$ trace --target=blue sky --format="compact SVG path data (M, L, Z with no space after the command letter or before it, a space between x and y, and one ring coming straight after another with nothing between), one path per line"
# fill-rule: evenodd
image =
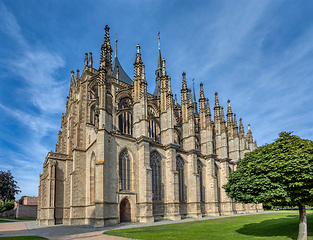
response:
M153 92L155 80L154 72L157 66L157 32L161 31L161 47L162 55L166 60L167 73L171 77L173 90L180 100L181 75L184 70L187 75L188 87L192 87L192 79L195 79L196 96L199 97L199 83L203 82L206 97L210 99L211 111L213 107L215 90L219 93L220 105L227 107L227 98L231 100L233 112L243 119L245 130L250 122L253 135L259 145L272 142L281 131L292 131L301 138L313 139L313 42L313 1L281 1L277 0L215 1L131 1L127 0L103 1L61 0L46 1L0 0L0 170L11 170L22 191L19 196L26 195L37 196L37 189L43 162L48 151L54 150L60 128L61 115L65 110L65 103L70 83L70 70L83 69L85 52L93 52L94 66L99 67L100 48L103 41L105 24L110 25L111 41L115 50L114 41L117 31L119 60L127 74L132 78L137 42L141 45L142 58L145 65L149 92Z

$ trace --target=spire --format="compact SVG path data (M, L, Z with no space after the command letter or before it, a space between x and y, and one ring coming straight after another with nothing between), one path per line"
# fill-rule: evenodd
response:
M230 102L229 98L227 102L228 103L227 112L227 118L228 126L231 127L232 127L233 123L233 117L232 117L233 115L230 103Z
M200 86L200 99L204 99L205 98L204 95L203 87L203 83L201 81Z
M218 93L216 91L215 94L215 100L214 115L214 122L219 123L221 119L220 118L220 109L218 97Z
M157 67L156 74L158 77L157 72L157 71L162 70L162 59L161 55L160 42L160 32L158 32L158 62Z
M234 118L233 129L234 134L233 135L234 137L238 137L238 130L237 121L236 114L234 114Z
M221 107L221 118L222 122L225 122L224 113L224 109L225 108Z
M246 137L247 141L251 143L253 142L252 132L251 131L250 124L248 124L248 129Z
M192 99L192 103L194 107L194 113L197 114L198 114L197 105L195 93L194 84L194 78L193 80L193 88Z
M186 75L186 74L184 71L182 74L183 79L182 82L182 89L187 89Z
M206 113L207 125L210 129L212 126L211 117L211 113L209 104L209 100L207 97L206 102Z
M153 93L153 95L157 96L159 95L159 91L161 84L160 79L162 75L162 61L160 45L160 32L158 32L158 57L157 68L155 72L156 78L156 84L155 89Z
M92 52L90 52L89 55L89 67L92 68L93 67L93 63Z
M245 133L244 132L244 128L242 123L242 119L240 117L239 122L240 120L239 129L239 138L244 138Z
M84 62L85 68L88 67L88 53L85 53L85 57Z
M221 107L219 105L218 94L219 93L215 92L215 107Z
M117 58L117 44L118 40L117 39L117 31L116 33L115 46L115 58Z
M207 99L207 103L206 107L208 115L210 115L211 118L211 113L209 104L209 100L207 97L206 101Z
M105 28L105 33L104 42L101 48L101 55L100 64L101 66L105 66L111 69L111 57L112 49L110 43L110 38L109 31L110 29L108 25L106 25Z
M237 121L236 114L234 114L234 127L237 128L238 128Z
M141 70L142 72L142 67L143 63L141 59L140 46L138 43L136 46L136 55L135 64L134 62L135 69L134 80L139 79L143 76L140 75L142 74Z

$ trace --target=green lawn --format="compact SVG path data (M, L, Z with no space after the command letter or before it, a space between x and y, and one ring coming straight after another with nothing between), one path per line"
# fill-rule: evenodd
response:
M18 236L14 237L0 237L1 239L6 240L6 239L9 240L38 240L47 239L47 238L35 236Z
M298 229L298 211L291 211L287 212L277 212L262 214L256 214L252 215L231 217L225 218L182 223L140 228L106 231L105 234L139 239L168 239L172 240L179 239L190 239L195 240L199 239L228 240L245 239L276 240L297 239ZM308 229L308 240L313 240L313 211L307 211Z
M12 221L2 220L0 218L0 223L10 222Z

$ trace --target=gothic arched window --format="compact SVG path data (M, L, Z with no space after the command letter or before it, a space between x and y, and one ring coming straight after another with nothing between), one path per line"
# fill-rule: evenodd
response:
M95 159L95 154L93 153L91 157L90 166L90 203L93 203L95 200L95 163L96 157Z
M127 149L125 149L120 153L119 158L119 179L120 185L119 189L122 190L130 190L130 158Z
M197 160L197 172L199 175L199 185L200 199L201 202L204 202L204 193L203 178L203 165L201 161L199 160Z
M155 200L161 200L161 195L162 197L161 190L161 182L162 184L161 177L161 159L160 155L156 152L155 151L150 154L150 166L152 170L152 199Z
M148 136L152 138L156 141L158 142L159 141L160 129L158 122L156 120L157 113L156 113L154 108L149 105L148 106L147 110L148 114Z
M184 175L184 160L179 156L177 156L176 163L176 169L178 173L179 192L179 201L181 202L185 202L185 192Z
M132 130L133 124L132 113L131 115L132 106L131 99L127 97L121 99L118 105L118 109L120 113L119 112L118 119L118 123L119 129L122 134L125 134L132 135Z

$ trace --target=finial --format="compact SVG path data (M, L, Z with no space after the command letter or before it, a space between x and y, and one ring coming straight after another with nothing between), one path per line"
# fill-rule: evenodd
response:
M77 70L77 79L79 79L80 75L79 77L79 72L80 72L78 68Z
M118 43L117 37L117 33L116 31L116 35L115 44L116 42L115 46L116 44L115 51L115 58L117 58L117 41Z
M196 101L195 93L194 84L194 77L193 79L193 91L192 102L195 103Z
M237 127L237 121L236 114L234 114L234 126Z
M160 30L158 33L158 47L160 51Z
M207 112L211 117L211 113L209 104L209 100L207 97L206 102L207 102L206 105Z
M138 44L136 45L137 49L137 53L140 53L140 44Z
M228 104L228 109L227 114L232 114L231 105L230 106L230 101L229 98L227 102Z
M166 76L166 72L165 63L166 62L164 58L162 60L162 76Z
M73 75L74 73L73 69L72 71L71 69L71 77L75 76Z
M104 29L105 31L106 36L108 37L109 35L109 30L110 28L107 24Z
M92 52L90 52L89 55L89 67L92 68L93 66Z
M187 89L186 75L186 74L184 71L182 74L183 79L182 82L182 89Z
M85 53L85 60L84 61L85 67L88 67L88 53Z
M251 132L251 128L249 123L248 126L248 132Z
M218 93L216 91L215 94L215 107L219 107Z
M175 100L175 105L177 105L177 95L175 93L175 99L174 102Z
M200 86L200 98L203 99L204 99L204 93L203 88L203 84L201 81Z
M222 117L221 115L222 118L221 119L223 123L225 121L224 114L224 109L225 108L221 107L221 113Z
M158 32L158 61L156 73L157 77L160 77L162 69L162 59L161 55L160 42L160 32ZM159 73L159 74L157 73L158 71Z

